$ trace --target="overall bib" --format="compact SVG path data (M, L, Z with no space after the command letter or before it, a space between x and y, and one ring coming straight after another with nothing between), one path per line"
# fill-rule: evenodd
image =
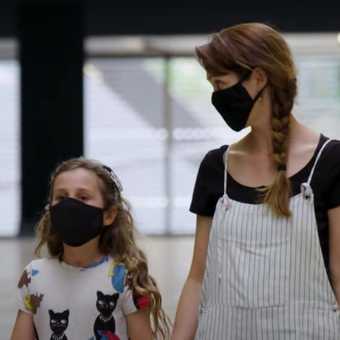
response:
M314 195L310 184L317 164L324 149L330 140L324 143L317 156L307 182L301 185L301 192L290 199L290 209L293 215L289 218L276 217L266 204L253 204L243 203L230 199L227 194L227 173L228 149L224 155L224 195L218 200L210 232L206 268L203 283L196 340L314 340L340 340L340 313L333 289L328 278L320 245L314 206Z

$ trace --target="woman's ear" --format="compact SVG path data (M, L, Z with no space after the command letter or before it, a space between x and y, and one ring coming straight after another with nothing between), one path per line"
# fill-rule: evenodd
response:
M111 225L115 220L116 217L118 213L118 211L117 207L113 206L108 209L104 211L104 225L107 226Z
M252 98L254 99L260 92L262 90L266 87L268 80L268 79L267 75L265 71L259 67L255 67L252 71L250 77L245 80L243 84Z
M261 89L267 84L268 80L267 74L266 73L263 69L259 67L255 67L252 73L252 77L254 80L258 88Z

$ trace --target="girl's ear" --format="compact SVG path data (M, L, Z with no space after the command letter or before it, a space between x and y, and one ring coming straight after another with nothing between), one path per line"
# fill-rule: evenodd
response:
M109 225L113 224L118 213L118 209L114 206L104 211L104 226L109 226Z

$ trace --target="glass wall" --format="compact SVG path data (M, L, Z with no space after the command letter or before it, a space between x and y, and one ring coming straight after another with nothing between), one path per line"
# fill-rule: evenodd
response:
M139 226L146 232L164 233L166 228L165 213L167 205L165 191L165 161L166 155L165 148L167 136L164 126L163 109L164 102L162 85L163 81L162 77L156 81L152 76L152 71L162 76L163 60L155 59L148 65L144 59L126 59L98 60L94 59L88 61L85 67L85 153L87 157L95 158L112 167L120 178L124 188L124 194L134 208L133 212Z
M188 212L195 179L200 162L208 150L233 142L247 132L235 133L227 127L210 103L211 88L205 78L205 74L193 57L139 57L119 58L112 56L94 58L90 55L84 68L85 86L85 156L96 158L113 167L123 182L125 195L131 203L138 227L143 232L154 234L191 234L195 229L195 216ZM325 46L322 50L308 48L310 36L306 36L295 45L297 51L295 57L298 70L299 94L295 111L296 116L307 125L333 138L340 138L340 45L330 52ZM0 117L0 202L2 217L0 221L0 237L17 235L20 215L20 205L19 74L19 63L12 57L4 59L0 54L0 100L2 109Z
M93 58L88 59L85 69L86 127L86 154L104 161L113 167L121 178L125 188L125 194L132 204L138 227L143 232L155 234L191 234L195 227L195 216L188 212L195 179L200 162L207 151L235 141L247 132L236 133L229 129L211 105L210 98L212 89L206 80L206 75L193 57L151 58ZM296 116L310 127L334 138L340 138L340 56L323 54L295 54L299 80L299 94L295 111Z
M307 125L316 130L321 132L330 137L340 139L340 47L339 50L339 57L317 56L311 56L297 57L296 59L299 75L299 93L297 103L295 110L296 116Z
M18 232L20 212L20 191L19 144L20 144L19 135L19 66L17 62L13 60L0 60L0 101L1 105L0 122L0 205L1 209L0 228L0 237L5 236L15 236Z

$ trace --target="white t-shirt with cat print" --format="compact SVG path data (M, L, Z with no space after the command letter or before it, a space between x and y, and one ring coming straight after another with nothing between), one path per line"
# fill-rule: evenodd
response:
M148 306L149 300L145 297L139 297L133 294L128 283L126 267L122 264L116 264L111 257L105 255L103 259L85 268L75 267L69 265L56 259L43 259L33 260L25 269L18 284L19 294L19 309L33 315L37 339L44 340L128 340L126 316Z

